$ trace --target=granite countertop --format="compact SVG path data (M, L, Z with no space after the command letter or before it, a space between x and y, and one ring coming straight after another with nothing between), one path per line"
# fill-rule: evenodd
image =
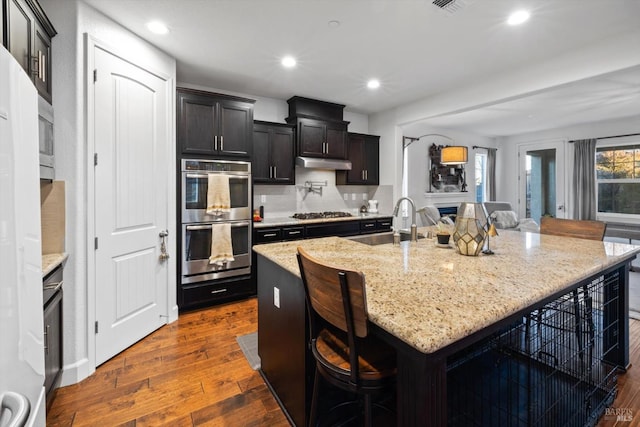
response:
M68 257L68 253L53 253L49 254L42 254L42 276L44 277L52 271L58 266L65 262Z
M328 218L307 219L303 220L293 218L289 216L271 217L266 217L260 222L253 222L253 228L263 228L292 225L300 225L316 223L322 223L335 222L350 221L367 219L386 218L391 217L391 214L366 214L354 215L350 217Z
M388 244L372 246L342 238L334 237L258 245L253 247L256 252L298 276L299 271L295 254L299 245L313 256L329 263L359 270L365 273L368 313L371 321L423 353L431 353L486 327L610 266L634 257L640 251L640 247L627 244L584 240L525 232L501 230L500 235L491 239L491 247L496 255L471 257L460 255L452 247L444 248L436 246L434 239L422 239L417 242L404 242L399 246ZM425 233L428 228L420 228L419 232Z

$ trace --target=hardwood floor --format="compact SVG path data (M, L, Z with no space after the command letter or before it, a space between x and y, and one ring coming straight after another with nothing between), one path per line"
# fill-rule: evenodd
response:
M288 422L257 371L251 370L235 338L257 330L257 303L256 298L183 314L177 321L160 329L97 368L95 373L80 383L59 389L47 416L47 426L219 426L232 425L255 426L289 426Z
M99 367L93 375L79 383L59 389L47 416L47 426L289 426L288 422L257 371L252 371L236 341L237 336L257 331L257 302L255 298L180 315L179 320L160 329ZM614 415L602 417L598 427L619 427L640 426L640 320L630 320L630 360L633 367L618 379L618 395L612 407L619 411L631 411L632 421L617 421Z

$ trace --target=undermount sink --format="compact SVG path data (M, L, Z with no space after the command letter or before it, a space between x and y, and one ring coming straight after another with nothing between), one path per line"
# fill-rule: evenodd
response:
M373 246L377 245L393 243L393 232L386 232L382 233L359 235L350 237L347 239L361 243ZM409 241L411 237L409 233L400 233L400 238L401 242ZM424 239L424 236L418 235L418 240Z

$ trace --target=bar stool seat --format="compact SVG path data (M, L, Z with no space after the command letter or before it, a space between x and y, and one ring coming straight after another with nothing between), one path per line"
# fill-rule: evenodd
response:
M315 427L317 419L321 378L339 389L354 393L364 399L364 425L369 426L373 425L373 405L372 396L394 391L396 375L396 353L394 349L374 336L368 334L368 324L366 308L365 279L362 272L330 266L312 257L298 246L298 261L305 292L310 330L310 346L316 362L309 425ZM354 416L360 418L360 404Z

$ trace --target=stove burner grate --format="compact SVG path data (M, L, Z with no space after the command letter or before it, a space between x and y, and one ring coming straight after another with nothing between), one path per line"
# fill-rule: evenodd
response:
M352 216L349 212L331 211L327 211L325 212L321 212L299 213L292 214L292 218L297 219L314 219L335 218L350 217Z

